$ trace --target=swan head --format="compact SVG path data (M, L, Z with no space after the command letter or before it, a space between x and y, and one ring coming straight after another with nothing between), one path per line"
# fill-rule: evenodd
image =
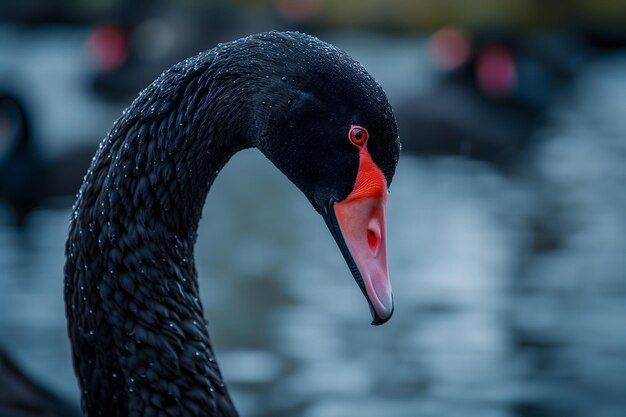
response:
M339 247L359 287L367 299L375 325L385 323L393 314L393 300L387 265L386 242L386 210L388 189L394 175L400 149L396 122L386 96L382 89L359 63L340 50L313 37L296 33L271 33L264 35L274 39L271 47L262 48L271 64L267 66L265 87L259 90L255 102L262 103L251 117L257 147L301 190L324 219Z

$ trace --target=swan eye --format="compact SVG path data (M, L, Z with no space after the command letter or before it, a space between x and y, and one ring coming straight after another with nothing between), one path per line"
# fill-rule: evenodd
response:
M362 127L353 125L351 127L348 135L351 142L359 146L363 145L367 140L369 135L366 129Z

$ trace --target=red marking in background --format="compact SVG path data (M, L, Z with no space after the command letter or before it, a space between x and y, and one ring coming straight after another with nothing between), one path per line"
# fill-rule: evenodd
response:
M304 21L313 19L319 12L320 8L320 0L275 0L275 5L279 12L287 19L295 21Z
M517 85L517 74L514 59L511 53L503 47L497 46L492 46L484 50L477 59L476 66L477 85L487 94L494 96L504 96L514 91Z
M461 29L453 27L445 27L433 34L429 43L429 47L430 53L436 65L441 68L447 70L455 69L463 65L469 57L471 48L469 36Z
M127 55L127 42L126 37L122 29L113 25L103 25L94 29L87 39L87 47L100 70L110 71L115 69L122 65L126 59Z

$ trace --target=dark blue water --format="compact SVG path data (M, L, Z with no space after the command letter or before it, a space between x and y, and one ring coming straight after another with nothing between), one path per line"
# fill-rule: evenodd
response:
M626 416L626 96L626 56L600 60L582 73L571 92L551 111L549 127L538 133L542 143L526 175L506 176L483 164L448 158L424 160L403 156L392 187L389 205L388 251L396 309L393 319L382 327L369 326L369 311L321 218L312 210L304 197L256 151L247 151L235 157L219 177L207 200L196 252L203 299L218 360L243 416L343 417L348 416L603 417ZM62 394L77 401L77 390L71 369L62 298L63 247L70 207L36 210L24 231L10 225L6 209L0 208L0 342L32 374Z

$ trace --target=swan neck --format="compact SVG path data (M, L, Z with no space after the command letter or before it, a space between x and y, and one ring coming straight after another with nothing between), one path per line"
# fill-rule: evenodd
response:
M179 410L176 415L237 416L214 357L200 298L193 251L204 200L218 172L235 152L248 146L229 122L216 116L228 114L232 102L225 103L219 92L211 92L215 74L206 68L174 68L142 93L116 123L96 154L75 204L66 248L65 283L66 310L75 368L82 391L83 407L88 415L143 416L160 409Z

